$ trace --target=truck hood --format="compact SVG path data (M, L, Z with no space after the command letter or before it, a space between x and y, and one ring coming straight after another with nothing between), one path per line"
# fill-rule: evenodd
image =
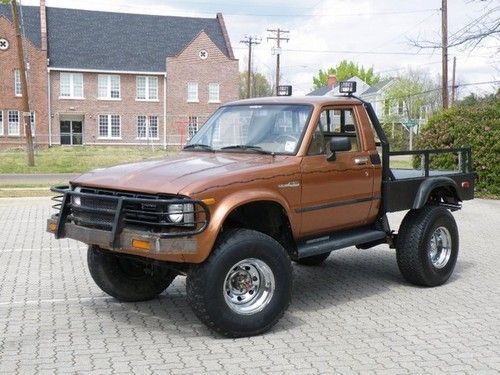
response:
M71 185L81 185L91 187L116 190L140 192L151 194L180 194L190 185L196 185L196 188L208 188L210 184L220 183L223 177L225 182L230 176L244 174L265 167L272 168L271 164L277 166L290 157L244 153L216 153L194 152L182 152L178 156L120 165L108 168L97 169L81 175L71 181Z

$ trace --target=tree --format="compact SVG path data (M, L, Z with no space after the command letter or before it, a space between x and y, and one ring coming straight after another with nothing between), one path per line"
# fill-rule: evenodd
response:
M315 90L316 89L327 85L328 77L330 75L335 75L338 81L345 80L354 76L358 77L364 81L370 86L376 83L380 80L380 75L373 73L373 67L366 69L358 64L351 61L343 60L335 67L331 67L324 71L320 69L317 76L313 77L313 82Z
M491 1L486 5L481 14L471 20L465 25L449 36L448 43L448 47L462 47L465 49L469 48L472 50L481 44L485 44L490 41L500 40L500 6ZM440 41L420 40L418 39L410 41L413 46L426 49L438 49L442 47ZM500 44L497 44L497 50L500 50ZM487 2L484 0L478 0L476 1Z
M432 112L434 112L439 104L439 92L434 83L425 71L409 69L395 78L390 84L384 96L384 115L381 121L387 124L392 124L391 135L398 135L401 140L409 139L409 149L413 149L413 137L416 131L418 135L420 125L419 120ZM398 129L395 132L395 124L400 124ZM407 132L408 137L404 133ZM400 143L398 147L402 147Z
M258 72L253 72L251 85L252 87L251 91L253 97L273 96L273 90L267 78L262 74ZM240 98L246 98L247 82L247 71L240 72L239 94Z

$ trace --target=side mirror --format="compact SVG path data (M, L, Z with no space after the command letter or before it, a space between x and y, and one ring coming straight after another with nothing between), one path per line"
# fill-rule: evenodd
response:
M329 146L331 154L327 159L328 161L332 161L336 160L336 152L341 151L350 151L351 149L351 141L349 137L331 137Z

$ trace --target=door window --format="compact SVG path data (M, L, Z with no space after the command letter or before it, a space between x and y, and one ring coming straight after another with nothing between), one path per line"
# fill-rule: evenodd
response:
M332 137L349 137L351 140L351 151L359 151L360 149L357 131L357 127L353 110L349 108L350 109L327 109L322 111L317 125L308 151L308 155L317 155L326 154L329 150L329 142Z

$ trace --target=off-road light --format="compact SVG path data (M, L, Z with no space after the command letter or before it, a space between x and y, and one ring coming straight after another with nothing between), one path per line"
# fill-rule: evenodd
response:
M356 84L358 84L354 81L341 81L339 84L339 91L340 93L344 93L349 95L354 93L355 91L356 93Z

